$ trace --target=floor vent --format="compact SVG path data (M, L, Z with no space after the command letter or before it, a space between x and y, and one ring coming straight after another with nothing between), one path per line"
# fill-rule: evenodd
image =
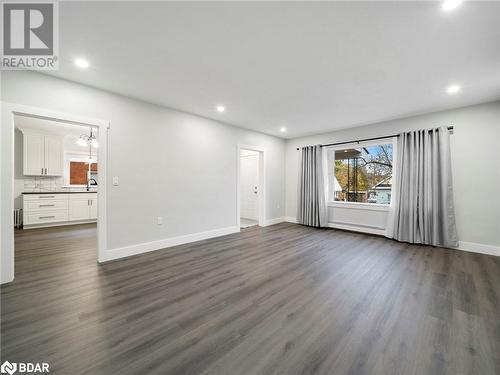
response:
M15 209L14 212L14 225L16 228L20 228L22 226L23 222L23 210L21 209Z

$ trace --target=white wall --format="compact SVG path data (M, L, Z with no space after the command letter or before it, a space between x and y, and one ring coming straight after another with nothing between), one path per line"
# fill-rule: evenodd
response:
M297 204L296 200L298 168L298 146L339 142L395 134L407 130L454 125L454 133L451 137L452 151L452 160L457 228L460 242L464 242L499 247L500 240L500 151L500 102L494 102L391 121L337 131L321 135L299 138L287 141L286 150L286 216L292 218L296 217ZM374 226L381 225L385 227L385 215L380 213L370 213L373 217L369 224ZM349 220L358 220L365 212L359 211L356 217L349 216ZM333 212L334 208L330 208L330 216L332 221Z
M454 175L457 224L460 241L496 246L500 246L500 167L499 143L500 139L500 102L490 103L343 130L321 135L296 139L285 142L281 139L235 127L215 121L157 106L34 72L3 71L1 81L1 100L110 121L109 139L107 223L108 231L107 248L112 249L189 234L236 226L237 144L260 146L266 149L266 221L285 216L285 184L286 188L286 216L296 217L297 167L298 163L296 147L309 144L348 141L355 139L393 134L405 130L427 128L442 125L455 125L455 131L452 137L452 159ZM2 127L2 184L10 183L10 166L4 157L10 157L9 134ZM111 183L111 176L120 176L120 186L114 187ZM161 227L156 224L156 216L162 216L165 222ZM11 230L3 225L1 230Z
M2 100L76 115L109 120L111 125L108 135L108 158L107 247L111 249L184 235L237 226L237 145L242 144L259 146L266 149L266 220L284 217L284 169L285 143L282 139L246 130L197 116L173 110L117 95L75 83L32 72L11 71L2 73L1 84ZM2 159L2 183L9 175L7 166ZM120 176L120 186L111 186L111 176ZM163 226L156 223L158 215L163 217ZM2 136L2 147L10 141Z

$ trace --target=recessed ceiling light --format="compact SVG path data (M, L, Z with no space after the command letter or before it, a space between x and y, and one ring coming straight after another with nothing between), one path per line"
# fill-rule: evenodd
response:
M461 86L457 85L449 85L446 90L448 94L454 94L458 93L461 89Z
M442 10L446 11L450 11L455 9L460 6L460 4L464 1L460 0L444 0L442 4Z
M86 60L82 58L78 58L74 60L74 62L77 67L85 69L89 67L89 62Z
M219 106L218 105L216 109L219 113L220 111L221 113L225 111L225 107L221 105L220 105Z
M287 131L287 128L285 127L281 127L280 129L280 133L281 132L283 133Z

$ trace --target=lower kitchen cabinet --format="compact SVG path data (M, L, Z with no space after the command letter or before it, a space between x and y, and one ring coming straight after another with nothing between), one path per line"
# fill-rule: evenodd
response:
M52 194L23 194L23 205L24 227L26 229L37 227L73 224L83 222L92 222L97 220L97 193L58 193Z
M71 194L69 198L69 221L80 220L88 220L97 218L97 198L93 199L89 194ZM93 218L93 206L95 209L96 214Z
M95 219L96 221L98 216L97 207L97 195L90 199L90 219Z

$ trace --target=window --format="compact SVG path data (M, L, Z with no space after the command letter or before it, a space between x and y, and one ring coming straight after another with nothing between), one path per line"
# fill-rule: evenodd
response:
M392 179L393 149L392 143L386 143L382 144L375 144L364 146L346 147L342 149L329 150L329 174L330 178L329 189L330 201L357 202L363 203L386 204L390 204L391 199Z
M70 161L70 175L69 173L70 181L70 185L83 185L87 184L87 180L89 176L89 163L86 162ZM95 178L91 175L97 172L97 163L91 163L90 168L90 178Z
M97 179L97 163L91 163L89 171L89 163L87 162L76 160L68 160L65 178L65 185L68 186L76 185L74 186L86 185L89 178Z

